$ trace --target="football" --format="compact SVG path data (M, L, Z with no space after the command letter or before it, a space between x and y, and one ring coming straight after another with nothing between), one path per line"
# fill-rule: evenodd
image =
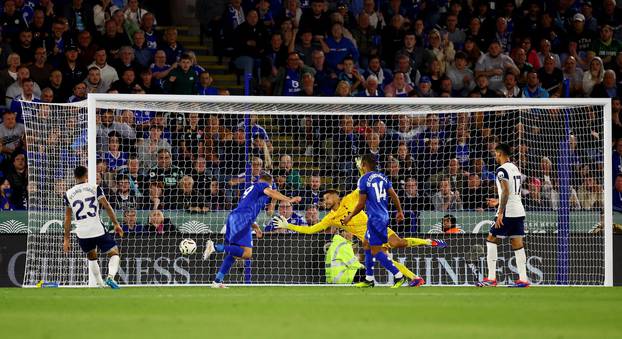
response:
M192 239L186 238L181 241L179 246L180 252L184 255L191 255L195 253L197 248L196 242Z

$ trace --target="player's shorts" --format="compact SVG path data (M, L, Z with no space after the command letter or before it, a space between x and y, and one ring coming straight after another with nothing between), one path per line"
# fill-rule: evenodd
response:
M252 236L252 225L254 220L250 216L242 214L230 213L227 219L226 225L225 242L232 245L236 245L246 247L253 247Z
M118 245L116 243L111 233L106 233L97 237L81 239L82 238L78 238L78 242L83 252L87 253L97 248L102 253L107 253Z
M496 219L494 220L489 232L494 236L498 238L510 238L525 237L524 222L525 217L503 217L503 225L499 228L495 228L494 223Z
M365 237L371 246L380 246L388 242L388 231L389 219L381 219L369 218L367 224L367 229Z

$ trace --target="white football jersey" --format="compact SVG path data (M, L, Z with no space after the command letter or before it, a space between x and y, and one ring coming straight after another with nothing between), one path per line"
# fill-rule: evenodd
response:
M98 200L104 196L103 190L99 186L87 183L82 183L74 186L65 193L64 200L65 206L71 208L73 212L73 218L76 225L76 234L78 238L83 239L98 237L106 233L105 229L99 215L99 204Z
M501 200L501 196L502 188L500 182L502 180L507 180L509 185L509 195L507 204L505 210L505 217L525 217L525 211L521 199L521 184L522 176L517 166L510 162L507 162L496 169L496 182L499 199L499 203Z

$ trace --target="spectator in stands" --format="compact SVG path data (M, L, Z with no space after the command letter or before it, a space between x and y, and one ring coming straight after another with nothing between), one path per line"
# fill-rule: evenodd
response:
M119 138L115 132L111 132L109 136L108 143L108 151L102 156L108 163L108 168L113 171L116 171L118 168L126 165L128 158L128 154L121 151L121 146Z
M392 57L396 59L387 59L384 61L388 63L394 60L397 62L400 55L407 55L413 63L412 68L421 73L425 73L429 69L431 62L437 58L437 55L432 51L417 45L417 39L415 33L412 31L407 31L403 37L403 44L400 49ZM416 79L411 79L414 83ZM441 53L440 48L438 53Z
M310 27L313 34L313 38L314 42L319 44L324 38L327 33L330 26L330 19L326 11L325 4L323 0L311 0L310 8L304 10L300 18L299 27Z
M583 92L586 96L590 96L594 86L601 83L604 77L604 67L603 62L600 57L594 57L590 62L589 69L584 72L583 77Z
M125 16L122 10L118 10L113 13L112 20L116 21L115 22L117 27L117 32L123 34L129 43L125 45L129 45L133 44L133 35L135 31L139 30L139 28L134 22L125 19Z
M363 89L365 84L365 80L358 70L355 66L354 61L351 56L346 56L342 62L343 66L343 70L339 73L338 77L339 81L347 81L350 85L350 90L353 94L358 92Z
M63 76L60 70L54 69L50 74L49 83L49 87L54 93L53 98L54 96L53 103L66 103L69 96L70 96L70 92L63 82Z
M168 233L171 233L176 231L175 227L170 223L170 221L165 218L163 211L159 210L152 210L149 214L147 227L148 231L157 234L155 235L160 235Z
M613 210L617 212L622 213L622 174L617 174L615 178L614 184L613 197Z
M114 12L119 9L111 0L100 0L99 3L93 6L93 20L96 30L102 35L105 31L105 25L106 21L110 20Z
M127 165L118 169L119 173L124 175L128 178L130 185L130 189L138 196L142 196L146 193L147 178L142 167L141 166L140 161L137 155L131 154L128 159Z
M273 94L279 96L293 96L298 95L302 89L301 83L303 75L307 73L313 74L314 70L302 63L299 56L296 52L290 52L287 57L286 67L281 67L276 75Z
M473 71L467 68L467 55L463 52L456 52L455 59L453 65L449 64L447 68L447 75L451 81L453 90L456 91L459 96L466 96L475 86Z
M49 80L50 74L54 68L47 62L47 58L46 51L43 47L36 47L34 54L34 62L28 66L29 71L30 75L34 82L39 84L42 87L46 86Z
M544 65L544 62L545 58L549 57L549 56L553 58L555 65L556 68L561 68L561 63L560 58L558 54L552 52L551 47L551 42L547 39L542 39L540 42L540 51L537 53L540 64Z
M120 79L112 83L110 89L116 91L117 93L128 94L132 94L143 89L136 83L136 76L135 72L133 68L127 68L122 71Z
M79 49L78 62L83 65L87 65L91 63L94 59L94 55L98 47L94 43L90 31L83 31L78 34L78 38L77 45Z
M538 77L540 81L542 88L548 91L550 97L560 97L562 90L563 73L561 69L555 66L555 60L553 56L549 55L550 56L545 57L543 67L538 70Z
M614 61L614 59L621 50L622 52L622 43L614 38L614 29L611 24L605 23L600 30L600 39L593 41L588 53L588 58L597 57L601 59L603 64L608 64Z
M481 184L481 180L479 176L475 173L471 173L468 178L467 185L462 191L463 203L463 207L467 210L473 210L479 212L483 212L488 206L487 200L489 195L487 191Z
M302 223L310 226L317 224L320 221L319 216L319 210L317 205L308 205L306 209L305 210L305 215Z
M16 81L9 86L6 91L6 107L10 109L14 98L20 94L24 92L24 82L28 80L28 86L32 85L32 89L28 88L27 90L28 92L32 91L33 94L37 97L39 97L41 93L40 87L30 79L30 71L26 65L20 65L17 69L17 77Z
M613 98L622 96L622 84L616 82L616 74L614 70L609 69L604 72L603 81L600 83L595 85L592 90L591 97L596 98Z
M548 205L548 207L556 211L560 208L561 199L560 184L558 179L553 179L552 187L549 194L544 195L545 201ZM581 208L577 192L573 186L569 186L569 195L568 204L571 210L577 210Z
M73 92L72 90L73 95L69 97L67 102L70 103L81 101L87 99L87 88L85 83L81 82L76 84L73 87Z
M122 46L119 50L118 57L111 62L111 66L116 70L119 78L121 78L125 70L130 69L134 70L135 74L141 70L141 66L135 59L134 49L129 46Z
M16 44L14 44L13 51L20 55L21 61L25 64L31 64L34 60L34 55L35 47L33 44L33 34L30 30L26 29L27 30L22 30L19 34L19 38Z
M445 179L440 181L438 187L438 191L434 194L433 199L433 204L436 211L455 211L463 209L461 196L459 192L452 189L451 183L449 179Z
M267 45L261 56L260 64L262 77L266 81L270 82L277 74L279 69L286 66L286 61L290 52L286 42L284 42L282 32L273 32Z
M315 50L312 54L313 65L312 66L315 73L315 78L321 95L326 96L333 96L334 94L337 82L337 76L336 72L327 65L326 60L324 53L320 50Z
M306 187L302 191L301 197L303 197L302 204L305 205L319 205L321 200L322 177L317 173L313 173L308 179L308 183Z
M385 96L390 97L407 97L410 92L413 91L413 87L409 85L406 81L405 73L401 72L395 72L393 80L391 83L384 87Z
M34 90L35 90L34 86L35 84L33 80L29 78L25 78L27 79L22 80L22 86L21 93L15 96L12 102L10 107L10 111L17 113L18 121L23 121L21 101L41 102L40 101L39 97L34 94Z
M293 168L293 163L292 159L290 155L285 154L280 157L279 165L279 169L286 178L286 184L288 189L296 191L300 190L302 187L302 179L298 170Z
M435 58L439 63L441 73L444 74L449 64L453 63L456 51L455 53L453 44L448 38L447 34L441 36L441 33L437 29L432 29L428 35L429 47L430 52L435 56Z
M358 92L357 96L362 97L384 97L385 95L383 91L379 87L379 82L376 76L372 74L368 76L366 81L364 83L364 89Z
M290 202L280 201L278 208L278 215L286 218L289 224L298 225L306 225L304 217L293 210L293 206ZM289 231L281 228L277 228L273 221L271 221L265 226L264 230L265 232L284 233L293 233L293 231Z
M602 208L602 186L599 186L595 179L590 176L583 178L583 183L579 188L577 192L579 203L582 209L589 210L598 209Z
M411 231L415 232L419 223L419 216L421 211L427 211L432 210L432 206L428 196L419 193L419 189L418 182L415 177L410 176L406 178L403 191L399 192L398 193L400 197L405 215L404 225L411 229L404 230L407 232Z
M527 78L527 85L522 89L521 96L524 98L549 98L549 93L540 86L540 82L538 78L538 74L535 70L528 73Z
M432 97L436 96L436 94L432 89L432 82L429 76L423 76L420 80L418 85L417 86L416 85L414 90L409 93L409 96L424 97Z
M466 34L463 30L459 28L458 21L458 17L454 12L449 12L446 16L445 23L445 27L441 34L447 35L448 40L453 43L456 49L461 49L463 46L466 39Z
M462 51L467 55L467 67L472 70L475 70L475 67L480 58L484 55L483 54L480 49L480 48L475 42L473 38L467 35L464 46Z
M9 180L4 178L0 178L0 211L12 211L17 209L16 205L13 200L12 189Z
M17 123L17 116L16 112L6 111L2 113L2 125L0 125L0 164L7 160L12 158L16 153L21 151L25 144L25 126L21 123Z
M112 207L118 210L128 209L135 209L139 207L138 197L135 192L131 189L129 177L125 175L119 175L116 180L116 191L110 200Z
M562 68L563 74L563 80L570 80L570 97L579 97L583 95L583 71L577 65L576 58L572 56L568 56L565 60Z
M268 37L268 33L263 24L258 24L259 17L257 11L254 9L250 9L246 14L246 21L238 25L234 33L235 37L236 49L235 47L237 57L234 61L235 65L239 70L243 70L245 74L252 74L263 52L266 41Z
M391 71L387 68L382 67L381 61L379 55L374 55L369 58L368 66L364 73L365 78L369 78L370 75L373 75L377 77L380 89L384 88L387 85L393 81L393 75Z
M486 98L492 98L499 97L499 93L494 90L489 88L489 82L488 77L484 74L480 74L476 76L476 82L477 86L470 94L470 95L474 94L479 97Z
M138 82L138 84L142 90L147 94L162 94L163 92L162 87L156 85L153 76L153 74L150 68L143 68L140 73L140 79Z
M13 158L12 167L11 165L5 174L5 177L9 182L12 189L12 196L16 209L24 209L24 203L27 197L28 175L26 157L24 153L17 153Z
M208 204L205 199L205 195L198 192L194 185L194 180L189 176L183 176L179 181L179 186L176 192L173 196L167 197L167 203L168 209L172 209L185 211L199 213L203 213L209 211Z
M346 56L350 56L356 64L357 62L358 64L359 54L358 50L350 39L344 37L343 26L341 23L334 23L331 27L331 34L325 39L320 40L323 52L326 54L326 61L328 66L334 69L343 69L342 62Z
M217 88L212 86L213 82L213 79L209 72L205 71L199 75L199 85L197 90L197 94L200 95L218 95L218 90Z
M156 165L158 155L160 150L165 150L170 153L172 148L169 142L163 138L163 131L161 127L153 124L149 129L148 139L137 140L137 152L140 161L144 166L146 168L151 168Z
M119 80L119 76L115 68L111 66L107 63L107 58L106 49L100 47L95 51L93 63L88 66L90 70L90 67L95 67L99 68L101 74L102 84L102 88L110 88L111 84L118 80Z
M505 72L511 72L518 74L519 71L514 62L510 57L502 53L501 45L498 41L494 41L489 44L488 52L478 60L475 70L476 77L483 75L487 77L489 81L489 86L491 90L498 91L503 87L503 79L502 77Z
M463 229L457 224L457 220L455 216L450 214L445 214L447 215L444 215L441 221L442 232L445 234L461 234L465 233Z
M101 78L101 70L97 67L94 66L89 68L87 78L83 81L87 87L87 93L106 93L109 88L105 87Z
M153 57L154 51L148 47L145 37L145 33L142 31L136 31L133 36L134 43L132 46L136 63L138 64L141 70L149 67L152 61Z
M150 180L159 182L163 184L163 195L168 198L174 194L180 179L184 175L182 170L177 166L173 165L170 151L165 148L160 148L157 152L157 158L156 165L149 172Z
M217 211L222 210L229 209L230 204L227 202L226 197L225 191L221 189L220 184L217 180L211 180L209 183L209 190L208 194L205 198L208 210L209 211Z
M516 77L512 72L507 72L504 76L504 86L501 91L501 96L508 98L516 98L521 97L522 93L520 88L517 85ZM537 86L540 88L542 87ZM548 96L548 91L547 94Z
M348 97L352 96L351 88L350 84L346 81L339 81L337 84L334 95L332 96L341 97Z
M122 228L126 235L130 236L135 233L141 233L145 231L145 226L137 223L136 210L133 208L123 208L123 218L122 223L123 221Z
M527 61L527 56L526 51L522 48L518 47L513 50L511 57L514 61L516 66L518 70L518 74L515 74L518 83L520 87L526 86L527 82L527 74L535 69L532 64ZM508 74L509 72L504 73Z
M120 31L119 33L117 24L114 19L108 19L105 24L105 32L99 36L99 38L97 41L97 45L106 50L109 58L116 58L120 48L123 46L130 46L131 43L127 35Z
M4 6L2 15L0 17L0 24L3 28L3 38L8 40L8 42L12 42L16 40L20 32L26 29L27 25L24 19L19 11L17 11L16 5L14 0L8 0L4 2Z
M467 184L468 180L468 174L461 167L459 160L457 158L453 158L448 161L447 167L442 168L438 168L433 172L437 173L431 176L429 180L432 187L437 187L442 180L449 180L452 187L458 191L461 192Z
M615 141L614 147L615 146L613 151L612 154L612 162L613 178L614 182L617 175L622 173L622 138L620 138Z
M86 67L78 62L78 49L76 45L70 44L72 45L65 46L65 57L59 68L63 75L63 82L66 87L71 89L78 83L82 82L87 75L87 71Z
M199 78L198 74L192 67L192 62L190 56L187 54L183 54L179 60L179 66L172 70L169 74L167 80L169 87L169 92L173 94L196 94L197 89L196 84Z

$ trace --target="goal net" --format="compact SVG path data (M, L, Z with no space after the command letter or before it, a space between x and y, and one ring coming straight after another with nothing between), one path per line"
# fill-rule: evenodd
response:
M63 192L73 185L72 170L78 164L89 165L89 179L102 187L126 232L123 238L116 236L122 255L118 281L125 285L211 284L223 257L216 255L205 261L200 257L208 239L223 242L227 214L236 206L240 196L263 170L272 174L278 191L290 196L302 196L301 204L269 204L256 220L265 232L262 240L254 236L253 260L238 260L225 281L234 284L348 284L362 276L362 241L331 226L315 234L301 234L274 228L271 215L283 215L292 224L313 226L329 212L321 194L325 189L337 189L342 197L355 189L359 175L354 158L372 153L398 193L407 216L403 224L392 219L390 227L402 237L445 240L449 247L441 249L424 245L390 250L393 259L401 263L433 285L472 285L486 275L485 238L494 220L496 199L494 146L506 142L514 148L513 161L523 174L517 179L526 213L526 243L528 277L535 285L610 285L612 280L611 203L612 188L609 140L610 105L608 100L417 99L156 96L140 95L90 95L87 102L66 105L23 102L28 148L29 183L28 196L29 233L24 286L32 286L43 279L65 286L87 286L88 278L86 259L73 234L71 254L62 253ZM506 240L499 248L497 278L501 285L517 279L515 258ZM197 254L182 256L178 246L184 238L196 240ZM376 280L388 284L394 279L376 264Z

